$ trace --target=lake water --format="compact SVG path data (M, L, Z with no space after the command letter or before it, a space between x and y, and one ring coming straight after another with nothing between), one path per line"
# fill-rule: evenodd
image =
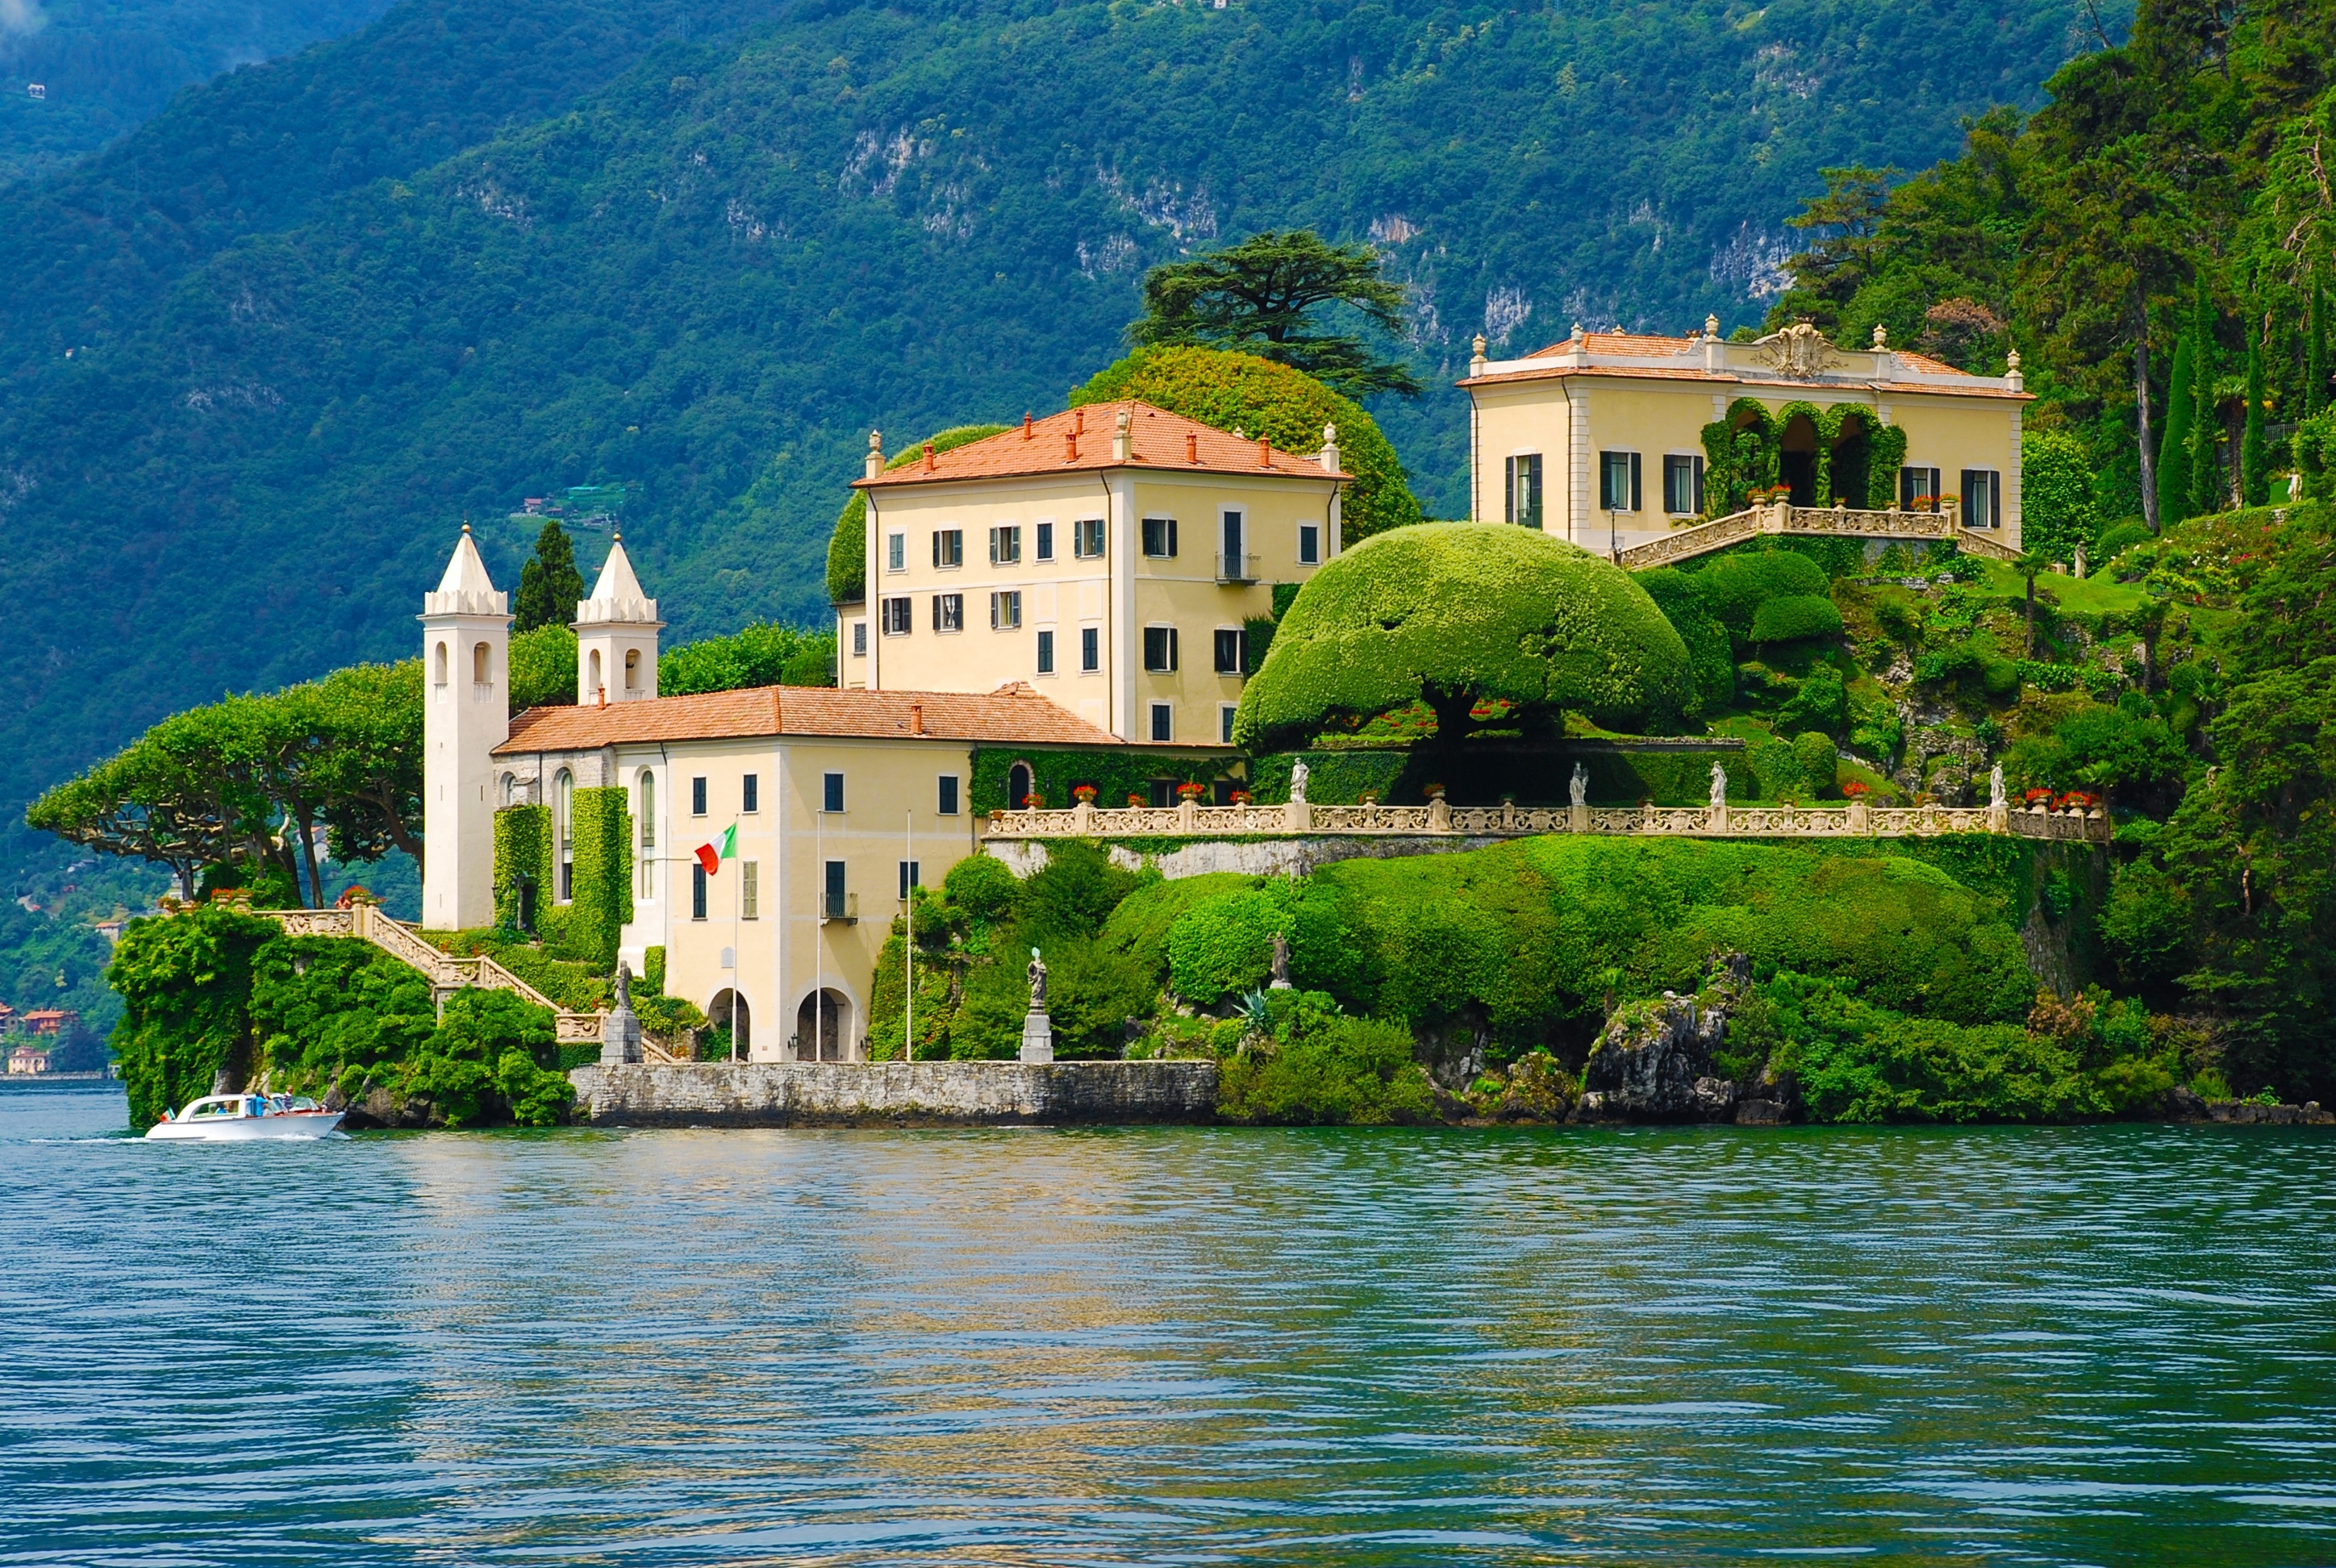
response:
M2336 1563L2336 1138L2312 1129L2124 1127L1975 1130L660 1132L373 1135L307 1147L179 1147L122 1139L118 1094L0 1093L0 1563L1645 1563L1864 1554L1922 1563Z

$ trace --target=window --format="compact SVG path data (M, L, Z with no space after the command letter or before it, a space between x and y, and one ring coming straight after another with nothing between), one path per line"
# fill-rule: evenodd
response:
M602 659L600 651L597 648L590 651L589 657L589 671L585 687L585 695L588 699L603 695Z
M1003 630L1018 629L1022 623L1022 596L1018 589L991 593L990 598L990 624L994 629Z
M1081 669L1085 672L1097 672L1100 667L1099 647L1099 628L1082 628L1081 632Z
M1035 560L1040 561L1050 561L1055 559L1054 545L1054 524L1050 521L1044 521L1035 524Z
M831 813L841 813L845 810L844 796L844 774L831 771L822 774L822 811Z
M450 682L448 645L442 642L436 645L433 662L433 680L435 685L443 686Z
M491 683L491 646L485 641L475 643L472 651L472 678L475 685L486 685Z
M741 813L752 813L758 811L758 775L754 773L743 775Z
M882 631L886 635L897 636L909 634L911 628L911 601L909 597L887 598L881 601Z
M1173 558L1177 553L1177 523L1173 518L1144 518L1141 523L1143 552L1146 557L1159 559Z
M1965 470L1961 473L1962 526L1976 529L1997 529L2001 527L2001 479L1999 471Z
M1933 510L1941 492L1941 472L1936 467L1902 467L1900 480L1900 502L1903 510Z
M628 650L625 656L624 666L625 669L624 688L628 691L639 691L640 654L638 650Z
M653 772L643 768L638 774L635 794L636 812L639 824L639 853L638 881L638 896L645 900L656 897L655 873L656 861L654 853L657 844L656 805L656 777Z
M1144 630L1144 667L1148 672L1163 673L1174 671L1178 667L1177 629L1172 627L1146 627Z
M742 920L754 920L759 918L759 866L757 862L746 861L738 863L739 885L739 915Z
M933 596L933 629L938 633L949 633L962 631L962 594L942 594Z
M703 921L707 918L707 874L702 862L692 862L692 891L691 920Z
M521 803L519 788L515 774L505 773L501 777L501 803L506 807Z
M1698 455L1667 454L1664 459L1664 511L1669 515L1698 515L1704 508L1704 457Z
M993 564L1015 564L1021 560L1021 531L1019 526L991 527L988 531L989 561Z
M574 783L572 774L563 768L557 775L555 787L556 896L557 901L567 902L572 899L573 868L573 797Z
M1636 511L1641 510L1640 458L1637 452L1601 452L1601 510L1614 511Z
M1041 675L1050 675L1055 673L1055 633L1047 628L1037 631L1037 672Z
M852 650L853 657L865 657L867 650L866 623L863 618L851 622L852 640Z
M953 569L962 565L962 530L936 530L932 541L933 565L937 568Z
M1220 744L1231 745L1233 737L1233 731L1238 707L1235 704L1220 704Z
M840 861L824 862L822 916L830 920L843 919L847 912L846 862Z
M1105 519L1086 519L1075 521L1075 556L1085 559L1101 559L1105 553Z
M906 536L904 532L891 532L887 537L887 569L894 572L905 570Z
M707 780L701 775L691 779L691 810L694 816L705 816L707 813Z
M898 899L904 903L909 900L911 889L921 886L920 862L910 860L904 860L897 862L898 872Z
M959 814L960 780L959 775L944 774L938 777L938 813L943 815Z
M1238 675L1244 670L1245 630L1241 628L1221 628L1214 631L1214 668L1216 673Z
M1173 705L1166 703L1155 702L1150 705L1150 739L1155 742L1167 742L1173 740Z
M1245 514L1240 511L1227 510L1222 512L1221 524L1222 557L1220 577L1228 581L1244 581L1251 579L1255 574L1249 570L1246 548Z
M1311 565L1319 563L1321 530L1319 524L1301 523L1298 531L1298 560L1300 564Z
M1543 456L1536 453L1512 456L1505 461L1504 521L1538 530L1543 524Z

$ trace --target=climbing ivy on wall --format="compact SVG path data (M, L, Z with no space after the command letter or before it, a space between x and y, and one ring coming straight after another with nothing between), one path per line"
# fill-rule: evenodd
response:
M971 809L978 813L1007 808L1007 775L1014 764L1026 763L1032 769L1033 787L1049 810L1075 805L1070 791L1080 783L1095 784L1097 808L1124 807L1130 794L1147 797L1151 782L1163 777L1208 784L1234 774L1240 760L1222 755L1181 755L1144 751L1048 751L1026 748L978 748L975 751L969 796Z
M1857 507L1884 511L1895 503L1898 472L1903 460L1907 439L1903 429L1878 424L1872 411L1853 403L1821 407L1803 400L1788 403L1773 414L1755 398L1742 397L1729 405L1727 417L1701 427L1706 458L1706 516L1716 518L1744 509L1750 491L1773 487L1781 482L1783 433L1796 416L1809 418L1817 434L1814 486L1816 504L1829 507L1838 497Z
M519 804L498 809L494 816L493 886L496 925L517 929L521 915L520 885L523 880L537 888L538 915L549 907L553 888L552 871L551 814L547 805Z
M573 799L572 880L565 939L569 955L605 969L614 965L622 929L633 917L631 828L626 791L621 785L575 790Z

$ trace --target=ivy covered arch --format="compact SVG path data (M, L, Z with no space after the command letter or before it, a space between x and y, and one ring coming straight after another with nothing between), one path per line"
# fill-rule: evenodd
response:
M1887 510L1896 502L1897 478L1907 445L1904 430L1882 422L1874 408L1851 402L1823 406L1798 399L1772 413L1756 398L1745 396L1732 402L1724 419L1705 425L1701 433L1706 456L1706 516L1717 518L1746 508L1750 492L1773 488L1783 480L1785 433L1796 418L1807 418L1815 434L1813 491L1815 505L1830 507L1837 498L1858 509Z
M1730 404L1724 417L1701 428L1706 458L1707 516L1717 518L1744 509L1750 490L1769 488L1776 482L1780 432L1777 421L1757 399L1744 395Z

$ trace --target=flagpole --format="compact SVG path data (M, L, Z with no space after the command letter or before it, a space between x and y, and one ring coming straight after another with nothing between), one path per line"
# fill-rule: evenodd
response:
M812 1045L812 1060L820 1061L824 1017L823 959L825 911L825 883L823 852L824 794L822 794L820 814L815 820L815 847L819 920L814 932L815 978L814 1002L814 1036Z
M903 896L906 940L904 947L904 983L906 1004L903 1061L913 1061L913 893L914 890L913 807L904 812L904 844L908 856L904 874Z
M732 1063L739 1061L739 1053L736 1027L739 998L739 984L743 968L739 954L740 901L743 873L738 868L744 862L738 862L734 852L734 873L733 885L734 903L732 958L731 1015L732 1039L731 1043ZM735 822L731 829L731 845L735 850Z

